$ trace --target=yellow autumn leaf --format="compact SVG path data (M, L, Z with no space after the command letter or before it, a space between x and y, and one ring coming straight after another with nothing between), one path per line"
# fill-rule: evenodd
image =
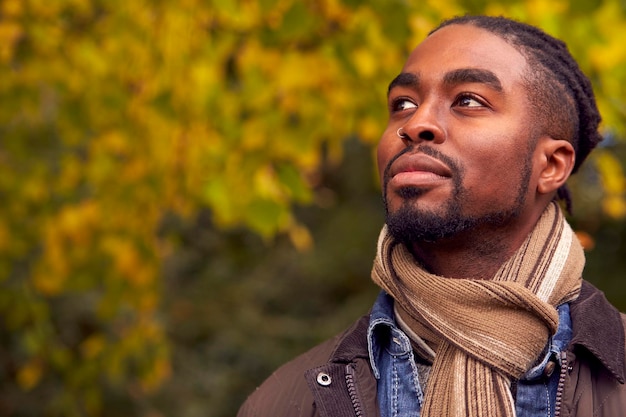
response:
M0 5L0 14L5 17L13 17L20 16L24 9L22 0L4 0Z
M280 200L284 198L284 193L272 166L267 165L262 167L256 171L252 180L252 183L259 196L270 199L276 200Z
M413 48L426 38L429 32L434 28L436 24L433 20L429 19L421 13L417 12L413 12L409 17L408 21L412 32L412 36L410 38L407 43L408 48Z
M52 265L49 263L42 263L32 275L32 282L35 289L40 293L46 296L55 296L62 293L68 277L59 270L62 268L67 270L67 264L64 259L56 253Z
M82 354L85 358L89 359L93 359L100 355L104 349L106 345L106 340L102 334L94 334L82 342L80 348Z
M170 361L162 357L158 357L154 362L149 370L142 377L142 387L145 391L149 392L153 392L160 387L163 382L170 376L172 371Z
M28 391L36 387L40 381L42 377L43 373L43 366L40 360L36 359L32 359L23 366L18 369L16 378L19 385L22 390Z
M9 62L12 58L15 44L22 33L22 29L17 23L9 21L0 21L0 62L5 63Z
M605 192L610 195L617 195L622 194L625 190L625 186L626 182L624 176L621 164L615 156L607 152L597 152L595 156L595 161L601 177Z
M357 124L357 131L364 141L368 143L375 144L378 142L382 134L384 126L377 120L370 118L365 118L358 121Z
M136 287L143 288L148 284L152 282L154 278L154 274L152 270L143 263L144 261L134 244L129 240L122 237L115 237L111 236L106 238L102 242L102 248L111 258L113 262L112 265L117 274L130 282Z
M355 67L358 71L360 75L366 79L374 75L378 69L379 59L367 48L359 48L352 52L352 59L354 63Z
M604 197L602 203L604 212L609 216L615 218L623 218L626 214L626 202L625 198L626 188L626 180L624 176L621 164L613 154L606 152L598 151L595 157L596 166L599 172L602 181L604 192Z
M288 227L288 234L290 239L292 243L299 251L303 252L311 250L314 246L314 241L308 229L304 226L300 224L294 223Z
M342 24L346 24L350 20L351 16L351 10L344 6L340 0L320 0L320 5L326 18L334 21L341 25Z
M616 219L620 219L626 217L626 204L623 196L609 195L603 199L602 204L603 209L606 214L611 217Z
M451 17L463 14L464 11L462 6L452 1L448 1L428 0L428 7L438 15L444 17Z
M58 215L51 227L56 227L66 237L76 244L85 244L92 234L92 229L100 219L100 209L96 203L92 200L87 200L73 206L65 206Z
M608 70L613 68L620 64L623 64L626 60L626 51L622 44L616 39L606 40L606 43L599 45L597 44L592 46L589 51L590 59L595 68L599 70ZM607 90L611 91L610 86Z

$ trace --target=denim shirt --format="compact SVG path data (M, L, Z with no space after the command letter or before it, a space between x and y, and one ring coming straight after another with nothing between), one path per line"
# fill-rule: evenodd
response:
M419 417L424 398L425 390L420 385L419 374L410 339L395 323L393 308L393 299L382 290L371 311L368 332L368 346L371 366L375 377L378 381L378 403L382 417L413 416ZM517 417L540 417L553 416L559 377L560 354L568 345L572 337L571 322L568 303L557 308L559 315L559 326L555 335L549 340L545 355L538 365L532 368L517 382L515 403ZM552 373L547 372L548 376L544 376L549 361L557 361Z

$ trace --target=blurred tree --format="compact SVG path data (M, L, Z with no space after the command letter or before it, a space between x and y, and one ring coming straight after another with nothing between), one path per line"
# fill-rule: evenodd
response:
M399 70L408 52L443 18L468 11L503 14L538 25L566 41L594 83L609 139L573 184L579 195L575 224L601 246L625 234L602 219L620 220L626 213L621 148L625 135L626 51L620 41L626 27L626 10L620 0L574 1L529 0L493 2L478 0L437 1L277 0L129 0L122 2L99 0L0 0L0 235L0 415L99 416L132 415L231 416L241 399L276 364L343 326L372 301L368 277L374 238L381 223L370 152L385 124L385 86ZM621 246L612 243L610 253L619 253Z

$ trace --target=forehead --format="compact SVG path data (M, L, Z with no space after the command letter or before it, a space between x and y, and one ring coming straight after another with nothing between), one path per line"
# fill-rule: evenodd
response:
M422 78L434 77L443 79L444 75L454 70L469 68L483 69L493 72L506 89L522 81L527 65L525 57L513 46L500 37L486 30L469 25L459 25L455 24L441 28L432 34L413 50L402 71L417 74Z

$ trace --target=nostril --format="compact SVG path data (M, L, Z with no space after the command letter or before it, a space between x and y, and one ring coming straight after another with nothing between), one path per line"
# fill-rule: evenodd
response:
M435 139L434 133L428 130L427 130L419 133L419 138L424 140L431 141Z

